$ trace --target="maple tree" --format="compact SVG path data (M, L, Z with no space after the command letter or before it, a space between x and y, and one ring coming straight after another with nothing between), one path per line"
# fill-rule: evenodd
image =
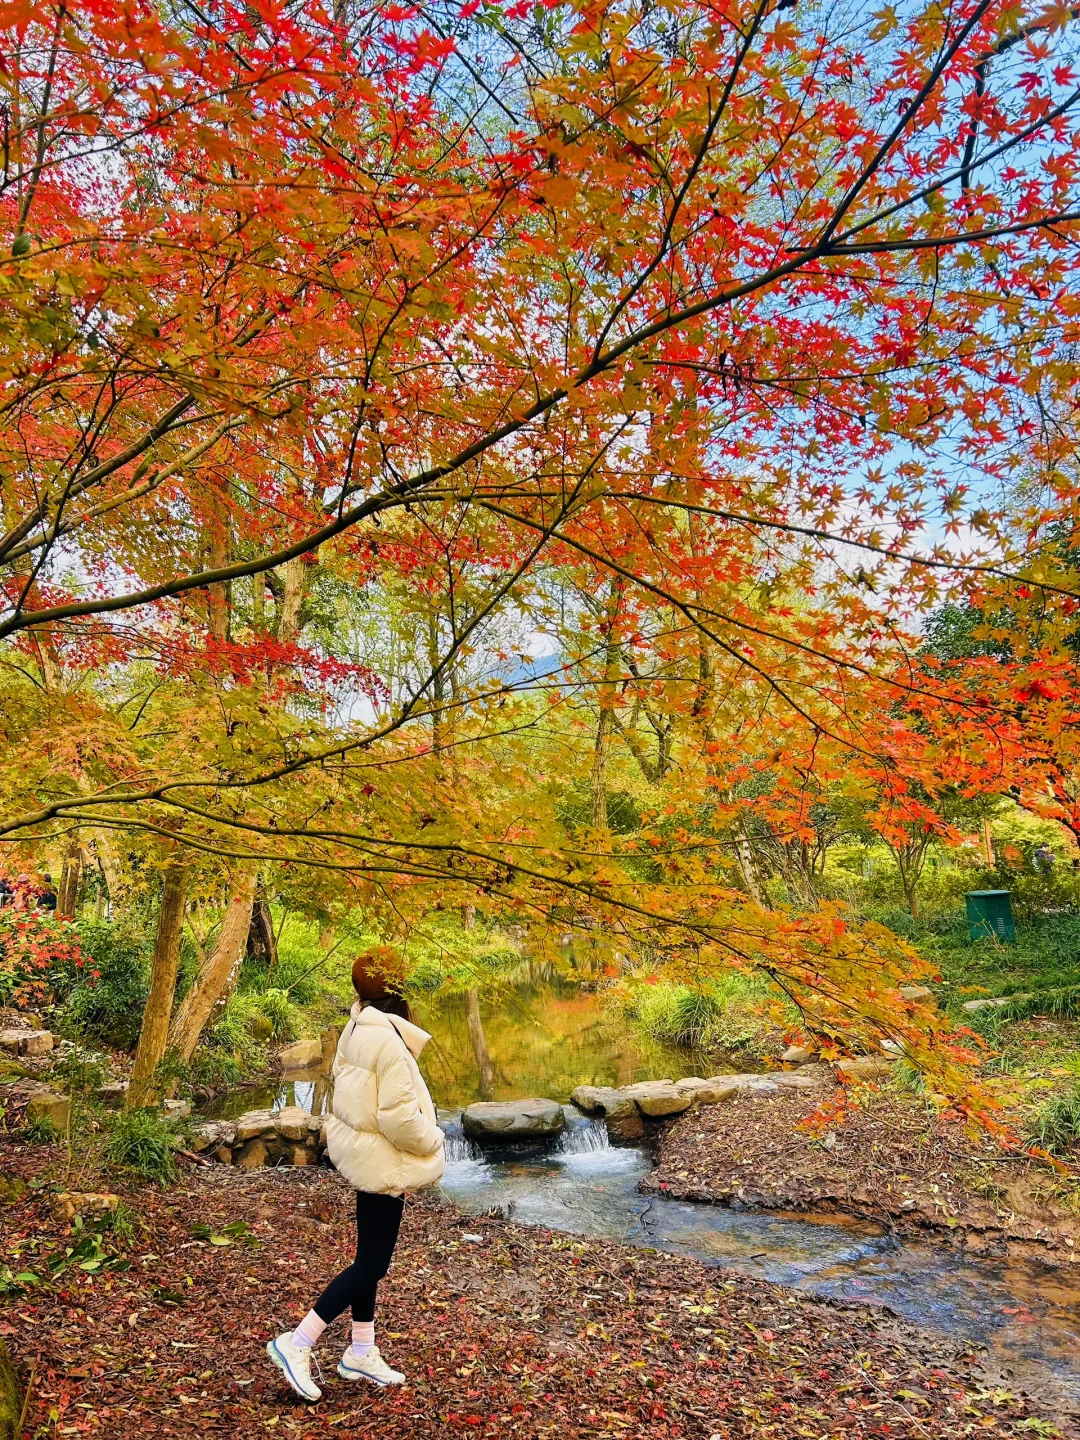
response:
M85 832L212 855L231 870L238 915L183 1017L186 1049L235 970L261 867L309 867L336 897L397 914L429 904L500 904L540 922L565 909L600 917L620 942L662 944L672 962L757 966L836 1035L892 1033L954 1090L963 1055L931 1012L898 999L918 957L880 927L854 927L835 907L783 913L757 903L738 786L747 762L778 777L777 826L798 840L826 760L893 782L896 746L882 743L881 717L924 704L966 722L976 700L910 661L916 612L953 593L1058 583L1046 526L1070 507L1068 430L1039 418L1068 413L1075 397L1077 149L1073 11L992 3L800 12L786 3L592 4L341 7L25 4L3 6L2 355L4 802L0 835L21 846ZM659 793L639 835L612 835L605 802L612 751L629 753ZM1037 524L985 499L1021 466L1049 490ZM563 666L545 680L513 674L513 648L531 628L549 634ZM588 776L589 826L558 821L551 791Z

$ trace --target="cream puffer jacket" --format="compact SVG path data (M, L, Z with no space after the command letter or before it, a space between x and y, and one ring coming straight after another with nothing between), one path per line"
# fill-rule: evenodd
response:
M327 1147L333 1165L356 1190L395 1195L438 1182L445 1170L442 1130L437 1126L435 1108L415 1060L431 1036L412 1023L369 1006L353 1005L350 1020L340 1039L333 1068L334 1086L332 1109L327 1125Z

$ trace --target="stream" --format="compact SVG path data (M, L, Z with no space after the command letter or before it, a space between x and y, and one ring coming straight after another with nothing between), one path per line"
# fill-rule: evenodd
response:
M461 1134L457 1116L446 1116L448 1168L441 1189L466 1214L498 1209L518 1222L680 1254L813 1295L884 1306L917 1326L986 1347L988 1362L1036 1397L1069 1408L1080 1408L1080 1285L1064 1272L1032 1264L969 1257L944 1246L896 1239L864 1222L732 1209L645 1196L637 1188L652 1166L643 1148L610 1145L604 1123L577 1117L552 1149L527 1156L481 1151Z

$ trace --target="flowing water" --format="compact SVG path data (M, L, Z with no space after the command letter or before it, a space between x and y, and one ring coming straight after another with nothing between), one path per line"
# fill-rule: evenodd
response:
M609 1145L604 1124L579 1117L553 1149L531 1153L482 1152L462 1135L457 1116L445 1117L448 1164L442 1190L466 1214L498 1209L518 1222L674 1252L815 1295L882 1305L919 1326L986 1347L988 1361L1038 1398L1070 1409L1080 1406L1080 1284L1066 1273L1032 1265L968 1257L942 1246L898 1240L867 1224L723 1208L644 1196L637 1188L652 1164L640 1148Z
M482 1151L462 1135L459 1109L478 1097L479 1073L469 1042L463 1003L421 1006L417 1018L434 1036L421 1061L446 1131L448 1164L443 1190L466 1214L498 1209L522 1223L666 1250L817 1295L883 1305L921 1327L985 1346L992 1365L1014 1376L1017 1384L1050 1403L1080 1408L1080 1284L1066 1272L965 1256L944 1246L897 1240L869 1225L826 1218L753 1212L646 1197L637 1188L652 1166L644 1149L610 1145L604 1125L568 1110L568 1131L549 1149ZM516 992L515 1003L483 1014L487 1043L495 1068L494 1099L539 1095L564 1100L578 1083L623 1084L646 1078L715 1072L716 1066L679 1050L649 1044L613 1025L594 996L575 991L531 988ZM327 1108L327 1077L313 1071L230 1093L213 1104L212 1114L232 1118L247 1109L295 1104L318 1114Z

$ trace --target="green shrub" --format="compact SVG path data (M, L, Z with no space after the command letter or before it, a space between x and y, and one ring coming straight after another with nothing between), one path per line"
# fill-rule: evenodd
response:
M1080 1139L1080 1084L1076 1084L1069 1092L1049 1098L1033 1115L1027 1127L1027 1134L1034 1143L1051 1154L1059 1156L1070 1156Z
M155 1109L119 1111L111 1120L104 1154L107 1163L129 1171L140 1178L166 1186L172 1183L177 1173L175 1154L180 1142L175 1125Z
M70 991L59 1019L60 1028L110 1046L131 1050L137 1042L148 989L149 942L126 934L110 924L81 923L78 930L84 947L93 957L94 978L83 979Z

